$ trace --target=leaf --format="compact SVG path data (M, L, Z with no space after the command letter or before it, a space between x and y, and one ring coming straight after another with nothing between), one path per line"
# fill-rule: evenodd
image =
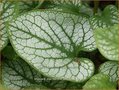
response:
M39 73L31 67L24 61L19 57L15 57L17 56L12 48L13 47L8 46L3 50L2 54L3 52L2 59L3 57L2 69L3 73L2 71L2 77L4 85L8 88L20 90L18 89L25 89L23 90L29 89L27 90L31 89L40 88L42 89L47 88L56 89L61 88L59 89L74 88L74 89L78 88L78 89L82 87L82 84L78 83L76 83L60 80L62 81L58 80L57 80L45 77ZM9 58L8 54L6 53L8 52L4 52L8 49L10 49L12 53L13 51L12 57ZM21 83L22 82L24 83Z
M1 11L0 16L0 33L1 31L0 36L1 36L0 43L0 51L7 45L8 41L7 33L6 30L5 26L5 22L12 18L12 17L14 10L12 8L13 6L7 2L5 0L4 2L0 2L0 13Z
M97 74L92 77L91 78L88 82L87 80L87 83L83 86L83 90L85 90L89 89L90 90L94 90L98 89L101 90L99 89L104 90L110 90L108 89L112 90L117 88L116 87L113 83L109 81L109 77L106 75L100 73L98 74Z
M118 24L118 11L116 6L112 5L108 5L104 10L101 15L97 14L99 15L95 15L91 18L90 22L92 25L93 29L99 28L103 28L111 26L114 24Z
M108 61L104 63L100 66L99 71L100 72L106 75L109 75L110 77L110 81L115 82L117 82L118 78L118 62L114 61Z
M0 36L1 36L0 43L0 51L7 45L8 41L8 39L7 30L6 30L8 26L7 27L7 23L11 21L11 19L15 18L17 15L18 14L23 13L21 12L25 12L29 10L29 6L31 11L32 2L31 1L27 2L21 2L23 1L19 2L21 1L15 2L16 1L2 0L4 1L0 2L0 13L1 11L0 16L1 16L0 19L0 33L1 31ZM39 6L41 4L39 1ZM43 2L43 0L40 1Z
M27 62L40 72L49 77L53 77L53 78L66 80L78 82L82 82L86 80L91 77L94 71L94 67L93 63L89 59L83 58L77 58L78 54L79 51L82 50L91 51L95 49L95 42L93 37L92 30L90 27L89 21L88 21L87 17L82 16L78 16L71 14L53 11L48 11L44 10L46 11L33 11L20 16L14 21L10 23L9 34L11 42L14 48L19 55L20 56Z
M118 47L118 25L115 25L109 28L105 28L101 29L101 28L94 31L95 40L96 40L97 47L103 56L105 56L107 59L112 60L116 60L117 62L118 58L118 52L119 54Z
M41 83L41 75L40 75L26 63L21 59L19 58L15 59L17 60L13 60L9 59L11 60L7 59L4 59L4 61L2 65L3 65L2 68L3 68L2 71L2 76L3 84L7 87L13 89L18 89L16 90L20 89L36 84L36 85L40 85Z

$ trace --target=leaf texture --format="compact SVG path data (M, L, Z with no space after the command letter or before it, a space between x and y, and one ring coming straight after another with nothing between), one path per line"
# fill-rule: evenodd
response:
M68 80L70 81L81 82L86 80L90 77L92 76L94 70L94 66L91 60L84 58L77 58L78 52L81 50L87 51L91 51L95 49L95 41L93 37L92 29L90 27L89 21L87 17L81 16L77 16L73 14L64 13L60 12L52 11L33 11L28 13L27 13L20 16L10 24L9 33L10 39L13 46L17 53L31 65L40 72L47 76L52 77L58 79Z
M110 76L110 81L115 82L117 82L118 78L118 62L114 61L108 61L104 63L100 66L99 71L100 72L102 73Z
M115 25L109 28L105 28L101 29L102 28L95 30L94 34L96 41L97 47L103 56L105 56L107 59L112 60L116 60L117 62L118 58L118 52L119 54L118 48L119 44L118 46L118 25Z
M93 16L90 20L90 22L92 25L92 27L93 29L100 28L110 27L111 25L118 24L118 11L116 6L112 5L108 5L104 10L101 15L98 14Z
M33 6L33 2L29 1L28 2L24 1L19 1L17 2L15 1L4 0L0 2L0 13L1 11L0 16L0 37L1 35L0 42L0 51L7 45L8 41L8 37L7 32L8 22L9 22L13 19L15 19L15 17L18 17L16 16L22 13L30 10L34 8L35 8L35 5L38 9L38 5L36 3L33 8L32 4ZM42 2L39 2L39 7L43 1L43 0L40 1Z

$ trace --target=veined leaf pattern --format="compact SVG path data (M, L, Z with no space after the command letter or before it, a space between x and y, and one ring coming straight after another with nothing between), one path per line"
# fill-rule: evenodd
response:
M37 88L44 89L48 88L50 89L54 89L61 88L59 89L73 88L77 89L82 87L82 84L78 83L71 82L67 81L60 80L56 80L49 78L46 77L39 73L29 65L22 59L16 54L11 46L7 46L2 52L5 52L3 53L2 54L3 58L2 69L2 77L3 85L7 87L5 88L18 89L16 90L23 89L33 89ZM12 54L9 52L12 57L8 56L8 52L6 51L11 50L13 53Z
M18 59L17 57L17 60L14 60L4 59L4 61L2 65L2 76L3 84L8 88L15 89L19 90L17 89L21 89L27 87L28 87L35 84L37 85L41 85L40 84L42 85L41 81L42 81L41 79L42 75L39 74L26 63L21 59L20 58Z
M28 88L30 89L34 87L34 88L47 89L45 88L51 89L55 89L59 88L61 89L72 88L76 89L81 88L81 84L80 83L76 83L70 82L59 80L55 80L45 77L39 73L31 67L25 62L21 59L19 57L19 59L17 58L16 60L12 60L8 59L5 58L3 63L2 66L2 72L3 70L2 75L3 85L7 87L6 88L18 90L24 89L26 90Z
M99 71L100 72L102 73L110 76L110 81L115 82L117 82L118 78L118 62L114 61L108 61L104 63L100 66Z
M7 44L8 40L7 29L6 31L7 27L7 24L10 20L14 18L14 20L16 16L22 12L28 11L30 9L28 8L32 6L32 2L30 1L25 2L27 1L16 1L2 0L0 3L0 38L1 36L0 43L0 52ZM39 1L39 5L44 1L42 0L41 1L40 3Z
M94 71L94 66L91 60L84 58L76 58L78 53L80 50L91 51L95 49L95 39L94 41L92 30L90 26L89 21L87 17L81 15L77 16L73 14L64 13L55 11L33 11L28 13L27 13L20 16L10 24L9 33L10 39L13 46L17 53L30 64L36 69L45 75L58 79L68 80L70 81L81 82L86 80L91 77Z
M96 41L97 47L103 56L105 56L107 59L112 60L116 60L117 62L118 58L118 53L119 55L118 46L118 25L115 25L109 28L103 28L102 30L102 28L95 30L94 34Z
M13 9L13 5L10 4L6 1L2 1L4 2L0 2L0 38L1 36L0 43L0 51L7 45L8 39L6 30L5 26L5 22L11 19L14 11ZM8 8L9 8L9 9L8 10Z
M100 28L110 27L110 26L114 24L118 24L118 11L116 6L112 5L108 5L104 10L101 15L95 15L91 18L90 22L92 25L93 29Z

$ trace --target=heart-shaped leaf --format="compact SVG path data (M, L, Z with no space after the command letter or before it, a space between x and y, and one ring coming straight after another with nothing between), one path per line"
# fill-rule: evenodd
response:
M95 15L91 18L90 23L91 23L93 28L96 29L97 28L101 28L108 27L114 24L118 24L118 11L116 6L112 5L108 5L104 10L101 15L97 14L99 15Z
M94 71L94 66L91 60L84 58L77 58L79 51L82 50L91 51L95 49L95 42L93 36L92 30L90 27L89 21L87 17L81 15L77 16L73 14L65 13L54 11L32 11L20 16L10 24L9 33L10 39L13 46L17 53L31 65L40 72L47 76L59 79L69 80L70 81L81 82L86 80L91 77Z
M106 57L107 59L112 60L116 60L117 62L118 58L118 53L119 55L118 46L119 46L118 43L118 25L115 25L109 28L105 28L101 29L103 28L97 29L94 31L94 34L96 41L97 46L102 55Z
M100 66L99 71L100 72L102 73L110 76L110 81L115 82L117 82L118 78L118 62L114 61L108 61L106 62Z
M100 73L95 75L94 75L90 80L86 82L87 83L83 86L83 90L98 90L96 89L103 90L110 90L108 89L112 90L114 89L115 90L116 88L116 87L113 83L109 81L109 77L107 75Z

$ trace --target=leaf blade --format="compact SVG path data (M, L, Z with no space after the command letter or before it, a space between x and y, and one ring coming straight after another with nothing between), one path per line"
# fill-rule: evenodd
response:
M105 74L105 75L109 75L111 83L112 82L117 82L118 78L118 63L115 61L108 61L104 63L99 67L99 72Z
M80 82L87 80L93 74L94 66L92 62L86 58L80 59L80 64L74 61L76 56L75 55L74 53L78 51L76 50L80 50L74 47L76 47L81 43L78 43L83 41L79 41L75 44L77 44L77 46L74 44L74 39L70 37L73 35L72 32L76 34L76 41L79 37L80 39L80 34L78 36L74 29L68 33L69 29L73 24L74 26L73 19L75 23L76 22L78 17L72 14L71 15L66 13L57 12L51 11L33 11L35 12L30 12L27 14L21 15L21 16L17 18L17 20L12 23L9 31L10 39L13 46L16 51L19 55L20 56L35 68L39 71L47 76L53 77L55 78L67 80L71 81ZM94 49L93 45L90 43L93 43L93 37L87 35L87 37L84 37L86 35L84 34L83 38L84 39L86 38L87 41L82 44L81 44L83 49L81 50L88 49L89 49L89 51ZM88 28L84 27L86 28L84 30L80 29L80 32L92 35L90 30L91 30L88 23L87 24L87 20L84 16L82 23L85 23L83 27L87 25ZM77 76L76 78L74 74L72 77L72 72L71 71L76 72L74 73L78 75ZM89 47L85 46L85 44L90 46ZM76 31L78 31L79 28L78 27ZM17 33L14 33L14 31L17 31ZM67 30L63 28L68 28ZM77 68L77 70L73 70L76 68ZM84 70L85 70L85 72L81 71ZM78 71L80 71L79 75L78 72ZM31 17L34 16L35 18ZM86 66L86 69L85 68L84 66ZM28 40L28 41L25 40L29 39ZM25 52L25 53L22 52L26 51ZM86 70L88 69L89 67L89 70ZM25 48L23 47L26 46ZM24 48L25 50L22 49ZM37 34L36 32L37 30ZM22 38L21 36L22 34Z
M106 57L107 59L112 60L116 60L117 62L118 58L118 51L119 53L118 48L118 25L115 25L109 28L105 28L101 29L101 28L94 31L94 34L96 41L97 46L102 55Z
M92 25L92 27L94 30L98 28L104 28L112 26L110 25L118 24L118 10L116 6L112 5L108 5L103 11L101 14L102 15L99 15L97 14L90 18L90 22Z

